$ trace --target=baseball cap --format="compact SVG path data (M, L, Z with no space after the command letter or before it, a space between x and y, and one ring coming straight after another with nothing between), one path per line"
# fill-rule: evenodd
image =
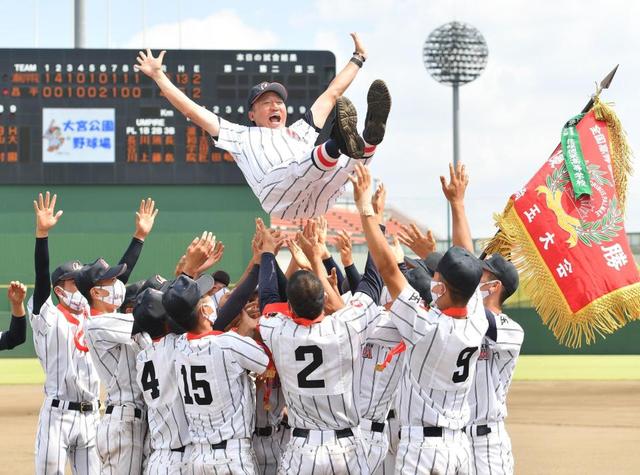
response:
M274 92L280 96L286 102L288 94L286 88L281 84L277 82L268 82L264 81L252 87L249 92L248 99L248 108L250 109L260 96L267 92Z
M164 290L169 286L170 282L165 279L157 274L146 280L140 280L126 286L126 291L124 300L122 306L126 307L135 303L136 296L145 290L149 288L157 290Z
M406 257L405 260L407 264L414 268L420 267L424 269L432 278L435 273L438 265L444 254L435 251L431 253L424 259L414 259Z
M147 288L142 291L135 300L135 305L133 310L134 324L134 334L143 331L147 332L152 338L156 338L165 334L166 330L165 324L168 320L168 315L162 303L163 294L161 291L151 288Z
M517 289L519 285L519 275L514 265L499 254L494 254L482 262L482 267L496 276L497 278L502 284L506 292L506 297L511 296Z
M78 289L83 295L89 292L99 281L106 280L118 277L124 273L127 268L127 264L120 264L115 266L111 266L102 258L98 258L93 263L85 265L75 273L73 278Z
M408 270L405 274L406 279L413 289L417 291L422 299L429 305L432 301L430 284L432 276L426 268L422 266L418 266Z
M51 277L51 282L54 287L60 281L73 279L75 275L82 267L82 263L77 260L71 260L73 261L68 261L59 266L52 272Z
M459 291L464 296L470 297L477 288L481 278L483 270L481 261L475 256L465 249L458 246L453 246L444 254L437 265L436 272L440 273L445 280Z
M169 284L163 294L162 303L169 316L178 323L183 322L194 311L199 300L210 291L214 284L213 276L205 274L196 280L191 279L185 275L181 275Z
M230 277L228 273L222 270L219 270L212 274L212 276L215 282L218 282L223 284L226 286L228 286L230 282Z

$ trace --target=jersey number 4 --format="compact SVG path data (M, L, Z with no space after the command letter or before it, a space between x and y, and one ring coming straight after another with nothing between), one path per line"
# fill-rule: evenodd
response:
M454 383L458 383L466 381L469 375L469 366L470 360L473 355L478 349L478 347L467 347L461 351L458 357L456 365L461 369L453 373L452 380Z
M151 361L146 361L143 367L141 377L141 383L144 391L151 391L150 395L152 399L157 399L160 395L159 386L159 382L157 378L154 366L153 361L149 360Z
M184 388L184 400L185 404L194 404L194 398L197 405L210 405L213 401L210 384L205 380L198 380L197 375L207 371L205 366L190 366L191 389L193 390L193 398L189 387L188 374L187 367L183 365L181 368L181 373L183 378Z
M316 345L306 345L296 348L295 353L296 361L306 361L306 355L310 354L312 357L310 364L301 370L297 375L298 385L301 388L325 388L325 381L322 379L308 379L308 376L320 366L323 362L323 356L321 348Z

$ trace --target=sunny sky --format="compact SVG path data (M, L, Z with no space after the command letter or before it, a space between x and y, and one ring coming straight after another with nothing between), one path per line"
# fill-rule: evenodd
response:
M422 62L422 45L431 30L454 19L472 24L484 34L490 50L488 65L482 77L461 89L461 158L470 170L471 182L468 192L468 210L474 237L493 235L492 214L502 209L509 195L526 183L556 146L564 122L581 110L600 79L617 63L621 65L611 89L602 96L615 104L633 147L640 142L640 118L636 116L640 102L640 61L638 57L640 3L616 0L602 1L444 0L386 0L250 1L87 0L87 47L100 48L271 49L314 49L334 51L339 68L349 59L353 47L348 32L358 30L369 51L369 60L347 94L365 117L367 87L375 77L386 80L393 96L393 107L388 126L388 134L373 163L373 173L389 187L389 202L443 236L446 232L446 208L437 177L445 172L452 155L451 90L435 82L427 73ZM2 1L3 31L0 37L0 47L73 47L73 0L50 2L44 0ZM640 231L640 172L630 180L626 222L628 231Z

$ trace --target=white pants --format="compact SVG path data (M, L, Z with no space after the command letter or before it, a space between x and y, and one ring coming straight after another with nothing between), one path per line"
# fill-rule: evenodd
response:
M190 465L190 472L194 475L208 475L212 474L219 475L257 475L257 465L254 452L249 439L232 439L227 441L226 449L213 449L211 445L205 444L193 444L189 465Z
M469 440L463 430L442 429L443 435L439 437L423 437L423 427L402 427L396 462L396 474L417 474L428 475L432 474L445 475L472 475L474 470L471 461L471 450Z
M483 475L487 474L498 475L509 475L513 474L514 465L510 438L506 430L503 422L486 424L491 432L485 435L477 435L478 426L469 426L465 430L471 441L473 456L473 464L477 475Z
M271 436L260 436L253 434L252 443L258 466L258 473L261 475L273 475L277 474L282 455L290 439L291 431L280 424L277 431L272 432Z
M144 471L145 475L184 475L191 474L191 469L189 462L191 455L192 445L187 445L182 452L166 449L152 450L149 457Z
M127 406L115 406L113 412L103 416L98 427L97 438L97 446L102 466L101 474L116 475L126 474L133 475L142 473L144 446L147 429L146 413L142 410L142 418L135 418L134 413L134 408Z
M388 433L389 429L386 423L382 432L372 431L371 429L372 421L361 419L360 428L361 436L365 449L369 470L373 474L380 468L382 468L383 463L388 453L389 447L389 437Z
M96 448L96 428L98 421L97 401L93 403L96 410L90 413L67 409L68 402L61 400L58 407L52 407L52 398L46 398L40 412L35 447L35 466L37 474L63 475L68 458L74 475L86 474L95 475L99 473L100 464Z
M385 429L388 436L389 446L386 456L381 466L377 470L373 475L391 475L395 473L395 467L396 457L399 441L400 423L396 412L393 417L388 418Z
M337 438L334 430L309 430L309 437L294 437L292 431L292 437L282 458L282 464L279 471L280 474L302 475L355 474L369 475L369 471L364 447L358 428L352 428L354 436Z

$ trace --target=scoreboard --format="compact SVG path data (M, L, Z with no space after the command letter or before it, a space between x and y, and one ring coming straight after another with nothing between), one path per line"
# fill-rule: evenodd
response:
M0 184L64 185L69 184L245 184L244 178L228 153L215 148L209 135L184 117L164 98L154 81L135 69L137 50L67 49L0 49ZM247 125L247 98L250 87L264 80L281 82L288 89L288 125L301 118L314 101L326 88L335 75L335 56L329 51L293 51L169 50L164 58L165 72L173 83L197 103L230 121Z

